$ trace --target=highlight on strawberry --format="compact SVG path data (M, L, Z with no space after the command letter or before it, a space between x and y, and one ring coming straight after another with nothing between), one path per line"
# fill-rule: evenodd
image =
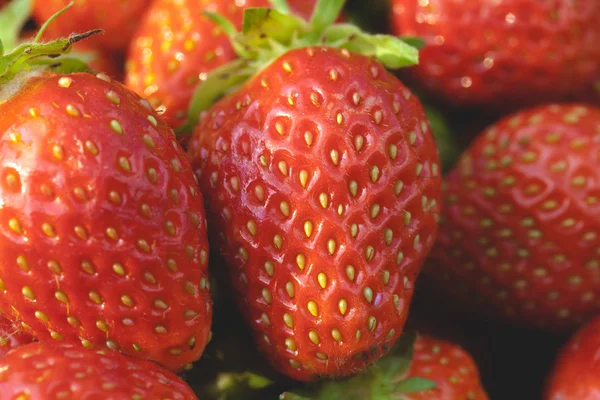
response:
M103 74L91 75L81 61L67 56L74 44L99 32L92 31L49 42L39 41L45 30L67 7L48 21L33 40L9 49L0 48L0 134L2 162L0 192L0 311L38 340L121 352L135 358L151 360L176 371L199 358L209 339L212 309L208 271L208 245L202 195L197 187L190 165L173 132L145 100Z
M345 1L320 0L309 21L286 13L289 9L286 1L274 1L275 9L253 8L245 10L242 32L237 32L233 24L218 14L206 13L228 33L239 58L213 71L199 87L190 106L190 127L201 117L189 144L189 154L207 203L210 232L227 263L235 297L255 335L257 345L278 370L295 379L308 381L323 378L338 378L358 374L389 351L403 331L415 282L423 261L436 239L441 171L432 133L420 101L384 67L398 68L418 62L418 49L397 38L383 35L369 35L349 24L335 24Z

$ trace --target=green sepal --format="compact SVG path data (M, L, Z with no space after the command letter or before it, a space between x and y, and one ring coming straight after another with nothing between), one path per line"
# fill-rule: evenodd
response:
M269 0L271 7L272 8L283 14L290 14L291 12L289 5L286 0Z
M338 48L344 48L352 52L372 57L389 69L398 69L409 66L418 64L419 60L419 50L401 39L390 35L374 35L366 34L357 27L350 24L338 24L332 26L325 31L324 36L324 41L326 45Z
M417 336L415 331L404 332L397 342L392 352L362 373L350 379L343 381L322 382L297 393L287 392L281 395L279 399L292 400L386 400L397 398L402 394L428 390L436 387L435 382L420 377L407 377L410 370L410 366L413 354L414 343Z
M248 62L243 59L239 59L215 69L212 73L208 75L207 79L201 83L202 91L196 90L190 102L188 113L188 119L184 125L174 131L178 134L182 134L191 131L199 121L202 112L208 108L231 90L248 79L253 75L253 70L248 68Z
M435 141L443 172L449 171L456 163L460 155L460 151L454 136L444 115L434 107L424 102L423 103L424 109L430 125L433 136Z
M199 84L189 105L187 122L175 132L179 134L189 133L198 123L200 113L208 108L224 94L235 90L247 80L269 65L280 56L293 49L314 46L324 46L342 49L374 58L390 70L417 64L419 60L418 49L410 44L419 42L411 38L403 39L385 35L370 35L349 24L332 24L338 17L346 0L318 0L310 23L296 16L284 12L289 9L286 0L271 0L275 9L259 8L245 8L241 32L234 34L232 24L216 14L205 13L213 22L222 27L229 37L233 47L240 59L226 66L209 73L209 78ZM242 69L236 72L235 68Z
M421 50L426 44L425 40L419 37L405 36L400 36L399 39L400 39L407 44L419 50Z
M19 36L31 13L32 5L32 0L12 0L0 10L0 56L4 55L4 50L16 47L19 42Z
M435 382L430 380L418 377L411 377L403 380L399 382L395 385L394 392L397 393L415 393L437 388Z
M24 43L18 46L13 50L0 58L0 83L6 82L17 74L22 71L28 70L37 65L55 65L60 63L57 61L52 63L52 60L70 52L74 44L91 36L103 32L100 30L93 30L80 34L73 34L66 38L60 39L46 43ZM72 62L68 64L74 66L76 62Z

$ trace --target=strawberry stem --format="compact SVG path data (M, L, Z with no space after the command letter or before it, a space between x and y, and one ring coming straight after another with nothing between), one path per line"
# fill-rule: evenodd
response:
M288 13L282 12L289 9L286 0L270 0L275 8L249 8L245 10L241 32L236 32L232 23L218 14L205 13L211 20L223 28L228 35L235 51L243 62L235 61L210 73L208 78L198 85L188 110L188 122L175 131L179 134L191 132L199 121L201 112L208 108L224 95L234 90L282 55L293 49L314 46L323 46L347 50L351 52L372 57L388 68L393 69L414 65L418 63L419 50L398 37L383 35L371 35L350 24L334 24L345 4L345 0L318 0L310 22Z
M51 24L59 17L68 10L75 4L72 0L69 4L50 17L40 28L33 42L35 43L39 43L42 37L44 32L45 32L50 24Z
M289 14L291 13L289 5L286 0L269 0L270 5L271 4L272 8L283 14Z

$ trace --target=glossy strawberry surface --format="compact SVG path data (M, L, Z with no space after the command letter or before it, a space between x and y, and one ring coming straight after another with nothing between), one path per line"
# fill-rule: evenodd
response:
M464 300L464 304L481 306L492 314L498 312L511 321L553 329L559 329L578 325L600 310L600 252L600 109L575 104L571 105L547 105L523 111L507 117L483 132L461 159L458 165L446 178L443 190L443 203L439 239L425 274Z
M242 310L253 329L259 346L279 370L299 380L311 380L321 376L338 377L358 373L385 353L401 334L421 263L436 239L440 184L440 169L434 141L421 104L398 80L372 59L329 48L302 48L284 54L235 93L223 99L210 109L192 137L189 154L207 200L212 230L229 265L229 272Z
M405 394L404 398L412 400L488 400L488 396L481 385L478 368L471 356L459 346L453 343L438 339L430 336L420 335L415 342L413 358L408 373L408 377L418 377L431 380L436 383L436 388L414 393Z
M395 34L423 37L428 44L421 52L420 65L413 69L414 77L433 94L454 105L474 107L513 108L519 105L544 102L582 95L600 76L600 2L583 0L505 0L501 1L483 0L392 0L392 17Z
M596 317L574 335L559 353L552 372L548 378L546 390L543 399L548 400L564 400L568 399L579 400L592 400L600 398L600 365L597 358L600 347L600 318Z
M154 107L161 107L165 120L174 128L180 126L187 118L188 105L196 86L212 70L227 63L236 57L226 33L203 14L204 10L219 13L230 20L237 28L241 28L244 9L250 7L268 7L270 3L266 0L245 0L241 1L221 0L155 0L142 21L129 50L126 67L126 85L149 100ZM302 16L309 17L316 0L291 0L289 5Z
M120 399L171 400L193 400L197 399L193 392L181 378L153 363L130 358L113 351L96 351L63 344L49 343L33 343L14 350L0 360L0 394L8 399L47 400L53 399L86 400L98 399L115 400Z
M95 29L103 29L103 33L88 40L96 47L111 51L121 52L126 50L138 24L141 16L151 4L152 0L77 0L67 14L56 22L49 25L46 31L48 37L56 38L65 37L75 32L80 33ZM34 0L33 13L34 18L38 24L42 24L59 11L67 6L72 0Z
M73 342L89 347L108 347L138 358L150 359L174 369L199 358L209 335L211 315L207 265L208 247L202 197L197 187L186 156L176 142L174 134L152 109L148 102L106 76L85 74L59 75L47 73L30 79L12 96L0 104L0 200L0 309L42 340Z
M11 350L20 346L30 343L34 340L32 336L27 333L23 332L21 327L16 326L11 320L0 314L0 358L2 357Z

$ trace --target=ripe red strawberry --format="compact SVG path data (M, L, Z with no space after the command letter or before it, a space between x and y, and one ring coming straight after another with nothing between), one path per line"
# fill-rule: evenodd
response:
M439 237L426 275L463 299L465 304L479 304L490 312L497 311L513 321L555 329L577 325L600 311L598 296L600 288L600 176L597 169L600 164L600 109L579 105L547 105L513 114L487 129L464 155L456 168L447 176L443 190L444 203Z
M313 380L320 376L339 377L357 373L383 355L401 334L420 265L435 240L440 183L440 169L434 141L421 104L409 90L372 58L327 46L294 49L275 59L237 91L217 103L208 112L192 136L189 154L212 213L211 228L229 265L230 276L241 308L255 333L258 344L279 370L298 380ZM377 40L345 25L321 32L313 25L304 29L297 39L310 43L310 37L327 39L336 29L348 29L367 42ZM270 12L264 25L254 28L268 41L270 18L280 21L281 30L299 19ZM315 11L325 28L336 19L338 9L332 9L322 0ZM397 46L388 53L391 57L404 58ZM399 47L402 42L387 37Z
M506 107L557 100L584 93L600 75L600 2L563 0L546 1L528 0L508 0L500 1L478 0L392 0L394 32L400 35L423 37L428 44L421 52L421 62L414 70L414 76L425 88L454 105L476 107Z
M32 336L24 332L10 320L4 316L0 314L0 357L2 357L12 349L30 343L34 340Z
M114 352L94 351L64 344L32 343L12 351L0 360L0 393L8 399L46 400L53 399L101 399L194 400L198 399L192 390L181 378L153 363L129 358Z
M114 349L135 357L150 359L175 370L199 358L208 340L211 317L207 264L208 246L202 199L186 156L169 127L159 118L148 102L106 76L80 73L66 75L52 72L35 71L30 74L15 74L14 66L0 75L0 153L1 157L0 218L0 310L32 331L37 339L80 343L84 346ZM56 50L70 47L72 41L62 40L55 43L21 46L21 61L26 61L29 54L55 54ZM60 57L51 63L62 64ZM0 65L8 59L0 57Z
M349 380L338 382L325 382L307 398L293 393L284 393L279 399L284 400L327 400L336 399L353 400L376 399L431 400L487 400L488 397L480 381L478 368L471 356L456 344L429 336L419 335L408 352L400 346L366 372Z
M67 36L74 32L84 32L94 29L101 29L105 32L89 40L96 47L117 52L126 50L138 24L140 17L151 4L152 0L76 0L67 18L61 18L59 22L51 25L47 30L47 37L56 38ZM52 16L67 6L73 0L34 0L33 13L34 19L40 24L46 21Z
M142 20L130 47L126 65L126 85L150 101L154 108L161 107L163 111L163 118L174 128L178 127L186 121L188 108L195 87L211 71L235 59L235 53L225 32L206 17L202 12L206 10L223 14L240 29L242 23L243 9L250 7L267 7L270 0L246 0L242 1L220 0L199 1L195 0L155 0ZM312 10L316 0L291 0L291 6L302 16L308 16Z
M456 344L428 336L420 335L415 342L413 357L408 374L409 377L419 377L428 379L436 383L436 388L405 395L406 400L456 400L460 399L477 400L487 400L488 397L481 383L477 366L471 356Z
M553 370L548 379L544 396L544 400L592 400L597 398L600 391L600 365L598 361L598 354L600 350L600 318L596 317L575 334L561 351L555 363Z

